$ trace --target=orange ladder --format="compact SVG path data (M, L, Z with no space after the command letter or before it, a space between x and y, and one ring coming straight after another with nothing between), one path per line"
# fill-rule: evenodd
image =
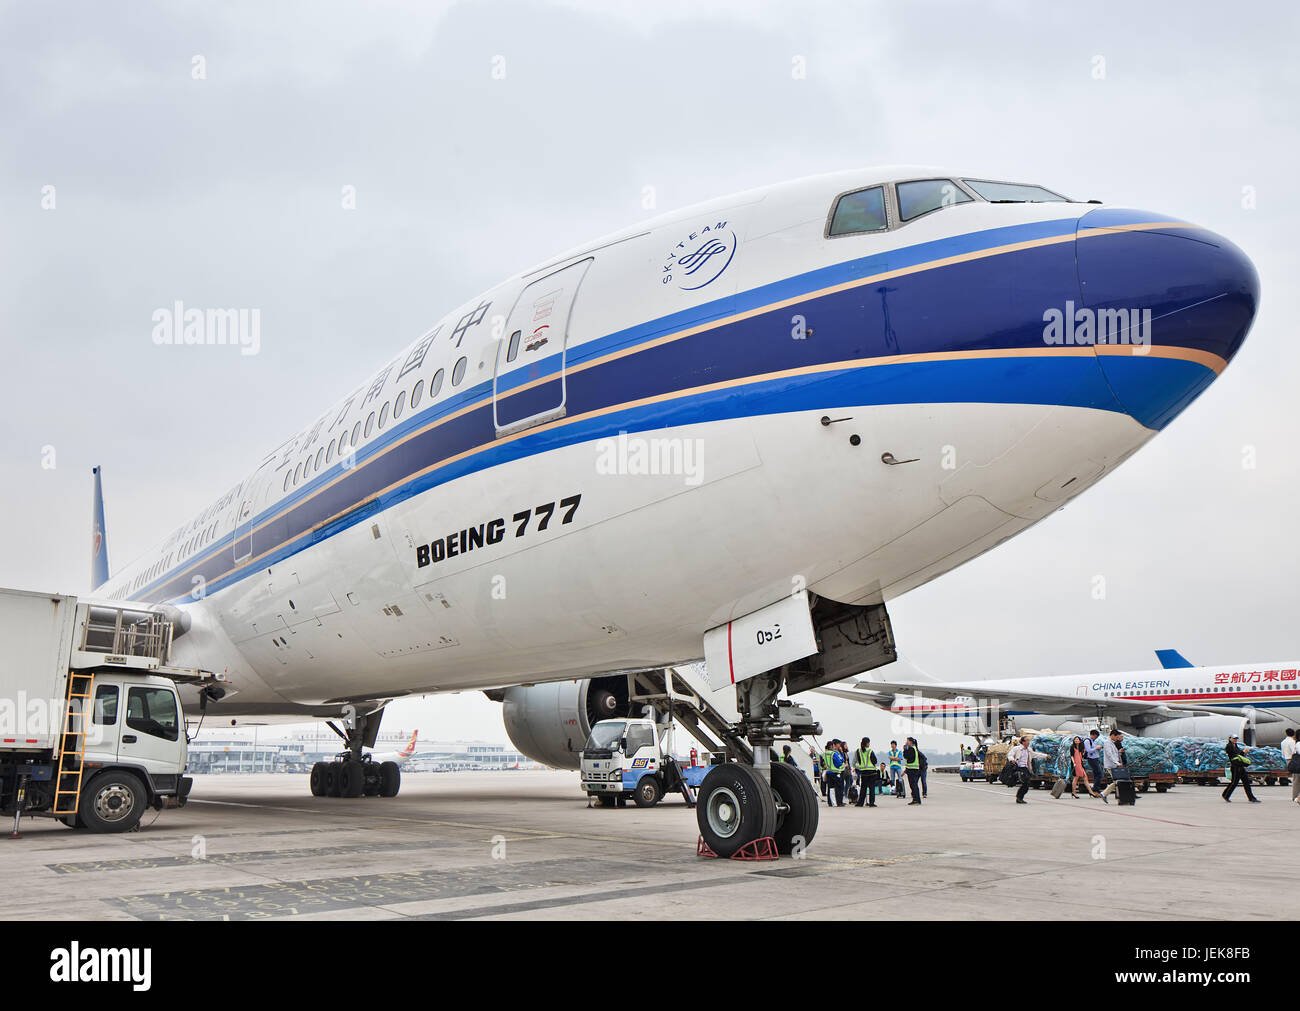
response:
M94 673L69 671L63 728L60 740L60 753L55 788L54 814L75 815L78 809L83 773L84 750L92 711L91 699L93 695Z

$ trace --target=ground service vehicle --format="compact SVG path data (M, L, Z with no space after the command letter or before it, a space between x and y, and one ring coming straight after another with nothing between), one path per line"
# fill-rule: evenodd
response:
M631 797L639 807L652 807L670 790L681 792L689 805L694 806L695 793L712 766L682 765L671 753L671 732L668 726L649 719L604 719L593 726L580 758L583 789L604 806L612 806L620 800Z
M198 684L218 698L222 692L215 674L168 666L171 645L180 617L179 611L79 600L74 596L0 589L0 636L6 644L0 659L0 812L13 815L14 836L24 813L56 817L69 826L100 832L126 832L136 827L146 809L184 805L192 782L185 776L187 737L176 682Z

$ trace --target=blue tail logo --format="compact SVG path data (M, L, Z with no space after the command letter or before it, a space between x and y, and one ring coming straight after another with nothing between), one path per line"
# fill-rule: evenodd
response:
M108 558L107 551L100 467L93 467L94 484L92 519L91 589L95 590L106 584L109 578Z

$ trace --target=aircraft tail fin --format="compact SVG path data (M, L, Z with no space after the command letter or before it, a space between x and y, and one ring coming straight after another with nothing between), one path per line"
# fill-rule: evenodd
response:
M1155 653L1161 665L1164 669L1180 669L1193 667L1194 665L1184 658L1177 650L1171 649L1156 649Z
M94 482L92 516L91 585L92 591L100 588L108 582L109 576L107 545L105 529L104 512L100 466L93 467Z
M404 758L408 758L415 752L416 742L418 735L418 728L412 734L407 746L400 753Z

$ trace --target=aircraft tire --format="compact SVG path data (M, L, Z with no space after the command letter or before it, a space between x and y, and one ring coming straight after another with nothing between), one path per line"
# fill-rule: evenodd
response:
M317 797L326 796L329 792L327 780L326 767L329 763L317 762L312 765L310 776L310 791L312 796Z
M380 797L396 797L400 791L401 779L400 766L394 762L383 762L380 769L381 781L379 793Z
M341 763L334 761L323 763L323 781L326 795L332 797L339 797L339 775Z
M776 809L773 791L751 766L730 763L716 766L705 776L697 796L697 822L701 838L718 857L729 858L747 844L764 837L772 836L776 826Z
M784 762L774 762L771 766L771 790L790 809L782 815L778 815L776 827L772 834L779 853L789 856L797 845L804 849L812 842L819 824L819 797L805 774L796 767Z
M353 760L348 760L341 763L338 774L338 782L339 796L347 798L356 798L363 796L365 783L364 770L360 762Z

